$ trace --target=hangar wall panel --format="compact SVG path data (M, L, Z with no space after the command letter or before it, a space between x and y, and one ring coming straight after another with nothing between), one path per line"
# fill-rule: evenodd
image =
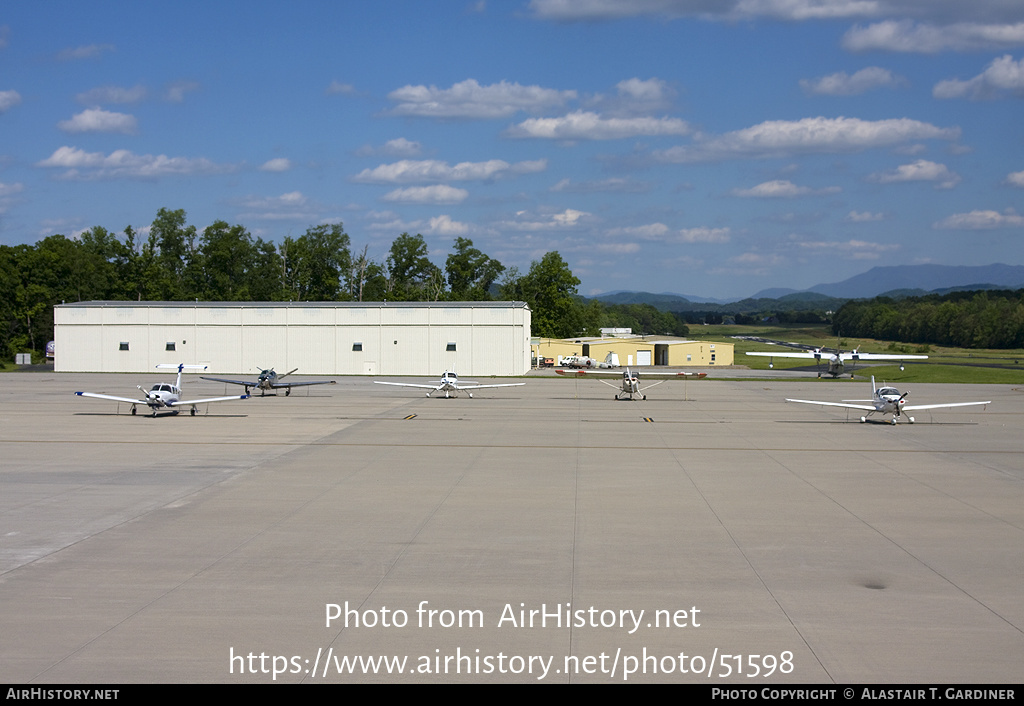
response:
M55 306L56 371L66 372L151 372L158 363L206 364L211 374L246 374L270 366L280 371L298 368L300 375L439 375L447 369L466 376L521 375L530 368L530 310L522 302L413 303L265 303L83 302Z

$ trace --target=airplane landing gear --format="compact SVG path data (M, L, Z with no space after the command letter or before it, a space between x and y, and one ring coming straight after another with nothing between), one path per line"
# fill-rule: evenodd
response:
M190 415L193 416L195 416L197 411L196 408L193 407L190 411Z
M132 416L136 415L137 411L136 407L134 406L132 406L131 411Z

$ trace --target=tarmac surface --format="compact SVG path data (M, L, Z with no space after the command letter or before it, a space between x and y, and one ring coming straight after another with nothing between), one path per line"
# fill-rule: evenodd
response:
M1024 651L1024 388L1008 386L915 385L909 399L915 403L993 400L988 407L918 412L916 424L859 423L854 411L783 403L786 396L833 401L870 396L870 383L859 380L670 381L650 389L648 401L613 401L613 391L596 380L530 376L525 387L480 390L473 398L426 398L420 390L378 386L363 378L337 378L339 384L203 407L198 416L130 416L127 404L75 397L76 389L126 396L167 376L33 373L0 375L0 683L525 682L588 683L696 682L752 688L781 683L1020 683ZM233 394L233 387L186 377L185 398Z

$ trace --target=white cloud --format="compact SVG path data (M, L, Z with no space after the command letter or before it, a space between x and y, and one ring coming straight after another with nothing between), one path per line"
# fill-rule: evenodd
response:
M475 79L467 79L447 89L440 89L435 86L409 85L392 91L388 98L398 104L391 112L395 115L440 118L477 118L481 119L506 117L520 111L531 111L560 106L577 95L575 91L562 91L534 86L523 86L517 83L502 82L482 87Z
M810 187L798 186L787 180L774 180L760 184L749 189L735 189L731 191L732 195L742 197L767 198L790 198L803 196L835 194L842 190L838 187L827 187L820 189L814 189Z
M846 222L857 223L875 222L884 220L885 216L881 213L862 212L850 211L845 218Z
M136 103L144 99L147 92L145 86L137 85L131 88L126 88L114 86L105 86L95 88L77 95L76 100L80 103L92 106L104 104L125 104Z
M24 190L23 184L19 183L5 184L7 183L0 183L0 197L6 197L20 193Z
M259 167L261 171L270 172L284 172L289 170L292 168L292 164L290 160L286 158L275 158L270 160L269 160Z
M1009 174L1006 179L1006 183L1015 186L1019 187L1024 188L1024 170L1019 172Z
M871 121L845 117L833 118L817 117L791 121L769 121L747 128L719 136L702 137L692 146L679 146L655 153L656 157L664 161L678 163L750 157L758 158L787 156L795 154L851 152L880 147L887 147L910 141L930 139L956 140L960 134L959 128L940 128L930 124L906 118Z
M813 80L804 79L799 82L804 91L810 94L825 95L858 95L878 87L895 87L906 83L905 79L894 75L891 71L878 67L868 67L849 75L844 72L839 72Z
M719 228L697 227L696 228L684 229L679 231L679 241L687 243L723 243L728 242L731 238L731 230L727 227Z
M199 84L192 81L181 80L171 83L166 87L165 98L168 102L177 103L183 102L186 93L199 89Z
M307 197L297 190L274 197L249 197L243 200L240 205L245 210L237 215L240 220L281 220L316 221L319 215L317 207L309 201Z
M674 18L686 16L726 19L752 18L762 16L790 20L826 19L874 16L880 12L883 0L734 0L730 1L720 0L531 0L529 7L540 18L560 21L605 20L639 16L648 16Z
M495 227L505 230L528 231L541 231L570 229L582 224L582 222L588 220L591 214L573 209L567 209L559 213L543 215L537 215L522 211L516 213L514 219L496 223Z
M669 227L661 222L639 226L624 227L611 229L607 231L607 235L611 237L634 237L646 240L662 240L669 231Z
M442 215L428 219L428 232L431 234L449 236L460 236L471 232L471 227L467 224L455 221L448 215Z
M1002 213L991 210L975 210L968 213L955 214L935 223L933 227L938 229L987 230L1010 227L1024 227L1024 217L1020 216L1012 209L1008 209Z
M333 95L337 94L346 95L354 93L355 91L354 87L350 84L342 83L336 80L332 80L332 81L325 90L325 93L329 95Z
M121 113L107 111L97 108L85 110L75 115L69 120L58 122L58 128L65 132L72 133L95 132L109 132L127 134L134 134L137 130L137 122L134 116Z
M509 128L505 133L507 137L570 140L586 139L591 140L617 139L641 136L685 135L690 133L690 126L681 119L664 117L606 118L596 113L586 111L577 111L564 116L553 118L532 118Z
M365 169L354 177L354 181L368 183L402 183L483 180L495 179L503 176L538 172L546 170L546 160L528 161L511 164L502 160L491 160L483 162L464 162L453 165L437 160L403 160L390 164L384 164L372 169Z
M937 182L936 188L948 189L953 187L961 180L960 176L949 170L945 165L921 159L909 164L901 165L892 171L873 174L868 177L869 181L880 183L893 183L917 181L928 181Z
M401 156L405 157L418 156L422 151L422 147L420 143L415 141L411 141L405 138L396 138L385 143L384 149L384 153L394 156Z
M89 59L97 57L107 52L115 50L112 44L93 44L62 50L57 56L58 59L63 61Z
M637 182L628 178L612 177L604 180L580 182L573 183L569 178L562 179L549 190L558 193L603 193L607 192L622 193L637 193L646 192L651 189L651 184L644 182Z
M0 91L0 113L6 112L6 111L22 102L22 98L18 92L14 90L10 90L8 91Z
M851 239L845 242L833 241L796 241L792 243L799 249L827 255L839 254L847 259L860 260L878 260L883 253L899 249L901 245L890 243L878 243Z
M945 25L917 24L911 20L888 20L865 26L854 26L843 36L842 46L849 51L873 51L878 50L920 53L935 53L946 51L1000 50L1024 45L1024 21L1013 24L983 24L972 22L964 22ZM969 3L964 5L965 9L972 7Z
M40 167L66 169L61 178L69 179L150 178L171 175L187 175L221 173L234 170L232 166L218 165L204 158L169 157L165 155L137 155L127 150L117 150L108 155L100 153L88 153L75 147L61 146L48 158L35 164Z
M933 89L933 96L940 99L965 98L979 99L996 96L1000 92L1005 91L1024 96L1024 58L1016 63L1009 54L994 60L981 74L967 81L952 79L939 82Z
M448 204L460 203L468 197L468 191L446 185L434 185L430 186L412 187L394 190L382 197L384 201L408 203L425 203Z

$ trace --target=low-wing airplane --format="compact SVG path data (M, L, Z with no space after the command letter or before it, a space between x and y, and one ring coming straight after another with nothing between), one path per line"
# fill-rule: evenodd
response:
M827 362L828 368L824 373L836 378L844 373L845 365L848 361L851 363L849 367L851 372L859 360L900 360L900 370L903 370L903 360L920 360L927 359L928 355L921 355L860 353L858 348L848 352L844 352L840 349L833 350L821 348L801 352L747 352L746 355L753 356L765 356L770 357L812 359L819 365L823 360ZM769 368L774 368L774 362L770 359ZM818 371L818 377L822 377L822 371ZM849 377L853 377L852 371Z
M472 390L488 388L519 386L525 385L527 383L481 384L470 381L459 381L456 373L449 371L445 371L439 382L435 384L422 384L379 381L375 380L374 383L404 387L412 387L428 389L426 396L430 397L432 392L443 392L446 398L456 396L461 391L466 391L469 397L473 397Z
M901 393L894 387L888 386L876 387L874 375L872 378L873 398L869 400L845 400L841 402L829 402L793 399L786 399L787 402L802 403L862 410L867 413L859 418L862 423L867 421L867 417L875 413L886 414L892 414L891 424L895 425L900 418L903 412L932 409L984 405L988 405L992 401L964 402L921 405L905 405L905 399L910 392ZM914 423L914 417L908 416L909 423Z
M206 366L180 364L178 365L162 364L155 367L163 369L172 369L177 368L178 372L175 384L163 383L157 383L147 392L141 385L137 386L146 399L141 400L109 395L79 391L74 393L79 396L110 400L131 404L131 414L136 415L138 405L147 405L152 411L152 416L156 416L158 411L168 410L177 415L179 407L190 407L190 413L193 417L197 412L197 405L207 403L243 399L248 399L250 395L209 398L193 400L181 400L181 378L183 369L199 369L204 370Z
M218 378L201 376L203 379L230 384L243 385L248 395L250 388L260 390L263 397L268 390L285 389L285 395L289 397L292 387L328 384L335 384L334 380L294 382L280 382L283 378L296 372L297 368L283 374L278 375L272 367L271 369L262 369L258 376L256 381L250 381Z
M644 387L640 388L640 372L632 371L628 368L623 373L588 370L575 370L555 369L556 374L565 376L580 377L588 376L595 377L620 377L620 385L614 385L604 380L598 381L620 391L615 394L615 400L625 399L625 395L629 394L629 399L633 400L635 395L640 395L643 400L647 399L643 391L666 381L660 380ZM669 378L687 378L691 377L702 378L706 377L706 373L679 372L671 373L650 373L644 372L645 376Z

